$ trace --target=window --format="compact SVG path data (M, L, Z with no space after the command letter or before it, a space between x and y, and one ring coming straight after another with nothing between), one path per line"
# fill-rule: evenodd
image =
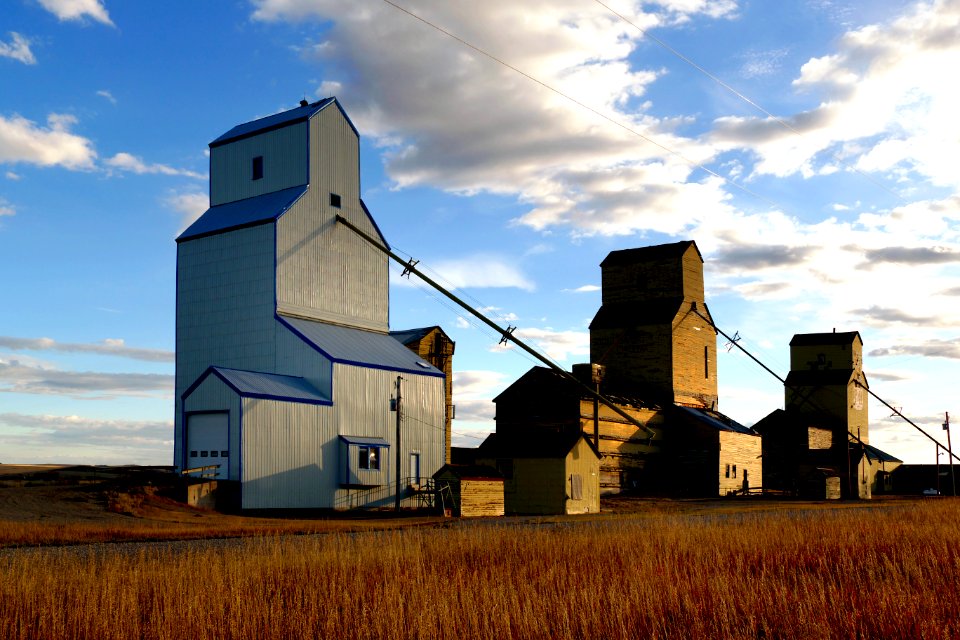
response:
M200 451L200 456L201 458L205 458L208 457L208 452L207 450L204 450Z
M211 451L210 452L210 457L218 457L218 450L213 450Z
M725 477L730 479L731 475L731 466L730 464L726 464L725 471Z
M732 474L733 478L736 478L737 476L737 466L734 464L732 467Z
M259 180L263 178L264 173L263 156L257 156L252 159L252 180Z
M337 208L341 208L341 196L337 194L330 193L330 206Z
M704 369L705 379L709 379L709 353L708 346L704 346Z
M225 458L228 457L228 450L223 450L220 452L220 456Z
M190 453L190 457L198 457L198 451L196 450L191 450Z
M359 452L358 469L375 470L380 470L380 456L379 447L367 446L361 446L357 448Z

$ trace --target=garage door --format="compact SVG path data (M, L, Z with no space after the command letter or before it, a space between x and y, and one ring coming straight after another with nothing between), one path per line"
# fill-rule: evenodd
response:
M189 415L187 422L187 468L194 468L212 465L220 465L215 476L220 479L227 479L230 455L228 437L228 412L208 413Z

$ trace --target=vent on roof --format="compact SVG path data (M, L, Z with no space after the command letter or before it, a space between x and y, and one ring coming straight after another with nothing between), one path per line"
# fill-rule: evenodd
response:
M300 107L305 107L309 105L309 103L306 99L302 99L299 103Z
M417 361L416 364L421 367L426 369L431 367L431 365L425 362L421 361Z

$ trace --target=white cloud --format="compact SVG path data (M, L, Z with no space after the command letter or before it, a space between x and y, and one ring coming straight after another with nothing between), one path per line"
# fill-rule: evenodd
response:
M594 292L601 291L601 287L597 285L585 285L572 289L562 289L561 292L578 293L590 293Z
M811 59L802 66L794 83L796 89L822 96L821 104L810 110L784 119L803 136L792 134L770 118L718 118L713 138L723 146L748 148L760 155L755 173L785 176L801 173L807 176L836 171L839 156L845 164L866 172L885 173L894 179L913 174L938 186L960 187L960 177L950 167L960 147L960 121L954 116L960 109L960 93L954 83L944 81L943 70L960 66L960 40L955 36L960 28L960 2L940 0L916 4L908 13L885 24L870 25L848 32L840 39L837 52Z
M97 155L90 140L70 132L69 129L77 120L72 116L60 114L49 114L46 128L15 114L9 118L0 115L0 163L27 163L42 166L60 166L70 169L91 169Z
M107 25L114 26L106 9L100 0L38 0L43 7L63 21L74 20L81 20L87 17Z
M16 214L16 211L13 206L8 203L4 198L0 198L0 217L5 216L12 216Z
M93 343L66 343L58 342L50 338L22 338L7 336L0 336L0 347L16 351L47 351L65 353L84 353L120 357L153 362L174 362L174 352L156 349L148 349L128 346L123 339L106 339L101 342Z
M96 95L104 98L114 105L117 104L117 101L110 91L106 90L97 90Z
M0 358L0 393L14 393L64 396L84 400L97 400L110 399L123 396L167 398L172 397L174 380L172 375L161 374L84 372L68 371L52 367L28 358L15 359L8 356Z
M125 152L120 152L109 158L103 162L108 166L123 171L131 172L139 175L146 174L157 174L173 176L185 176L200 179L206 179L207 176L193 171L173 168L169 166L157 163L151 164L147 164L140 158Z
M0 57L5 57L13 59L28 65L36 64L36 59L30 48L30 40L18 33L14 32L10 32L11 39L10 43L0 42Z
M515 266L510 259L490 254L476 254L455 259L441 259L431 265L430 272L437 275L436 279L449 288L517 288L527 291L534 291L535 284ZM419 281L415 276L411 278L392 278L392 284L403 286L416 286Z
M585 331L557 331L550 328L519 328L514 331L514 335L525 343L555 361L560 362L566 361L572 357L584 357L589 360L589 333ZM515 344L511 342L506 345L497 344L490 347L491 352L515 348Z
M26 414L9 412L0 414L0 449L4 450L2 462L43 463L144 464L169 464L173 443L173 421L129 420L113 420L71 415Z
M516 196L532 210L516 222L542 230L556 226L572 227L578 234L624 234L650 229L674 234L686 228L688 212L706 212L727 196L714 181L688 183L693 171L687 162L605 120L604 116L678 151L695 162L704 162L714 154L708 146L672 133L682 119L665 121L647 115L648 103L638 102L663 71L631 67L629 59L642 34L601 6L572 1L519 3L503 0L484 2L482 20L477 20L476 7L468 3L436 3L416 9L423 17L585 104L602 116L585 109L386 5L345 7L334 0L255 0L256 20L332 20L333 24L316 46L302 48L342 73L340 98L350 105L351 118L385 148L388 173L398 187L427 184L459 194L486 192ZM644 29L677 22L690 15L727 16L737 6L732 2L703 2L692 0L634 6L630 18ZM346 81L353 77L364 77L363 83Z
M15 181L19 181L21 178L21 176L12 171L6 171L5 173L5 177L10 180Z
M191 224L203 214L209 207L209 197L207 193L193 192L189 192L172 195L166 199L166 204L181 214L181 223L176 235L181 233Z
M457 406L456 421L461 422L486 422L492 425L495 411L495 406L491 399L499 394L506 385L505 380L506 376L499 372L484 370L469 370L467 371L455 371L453 381L454 402Z

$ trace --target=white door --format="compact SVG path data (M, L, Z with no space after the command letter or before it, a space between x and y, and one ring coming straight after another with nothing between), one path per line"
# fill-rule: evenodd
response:
M217 413L204 413L189 415L187 422L187 469L213 465L219 465L215 477L219 479L228 479L230 454L228 442L228 412L219 412ZM209 471L205 476L212 477Z
M419 486L420 482L420 453L410 453L410 484L413 486Z

